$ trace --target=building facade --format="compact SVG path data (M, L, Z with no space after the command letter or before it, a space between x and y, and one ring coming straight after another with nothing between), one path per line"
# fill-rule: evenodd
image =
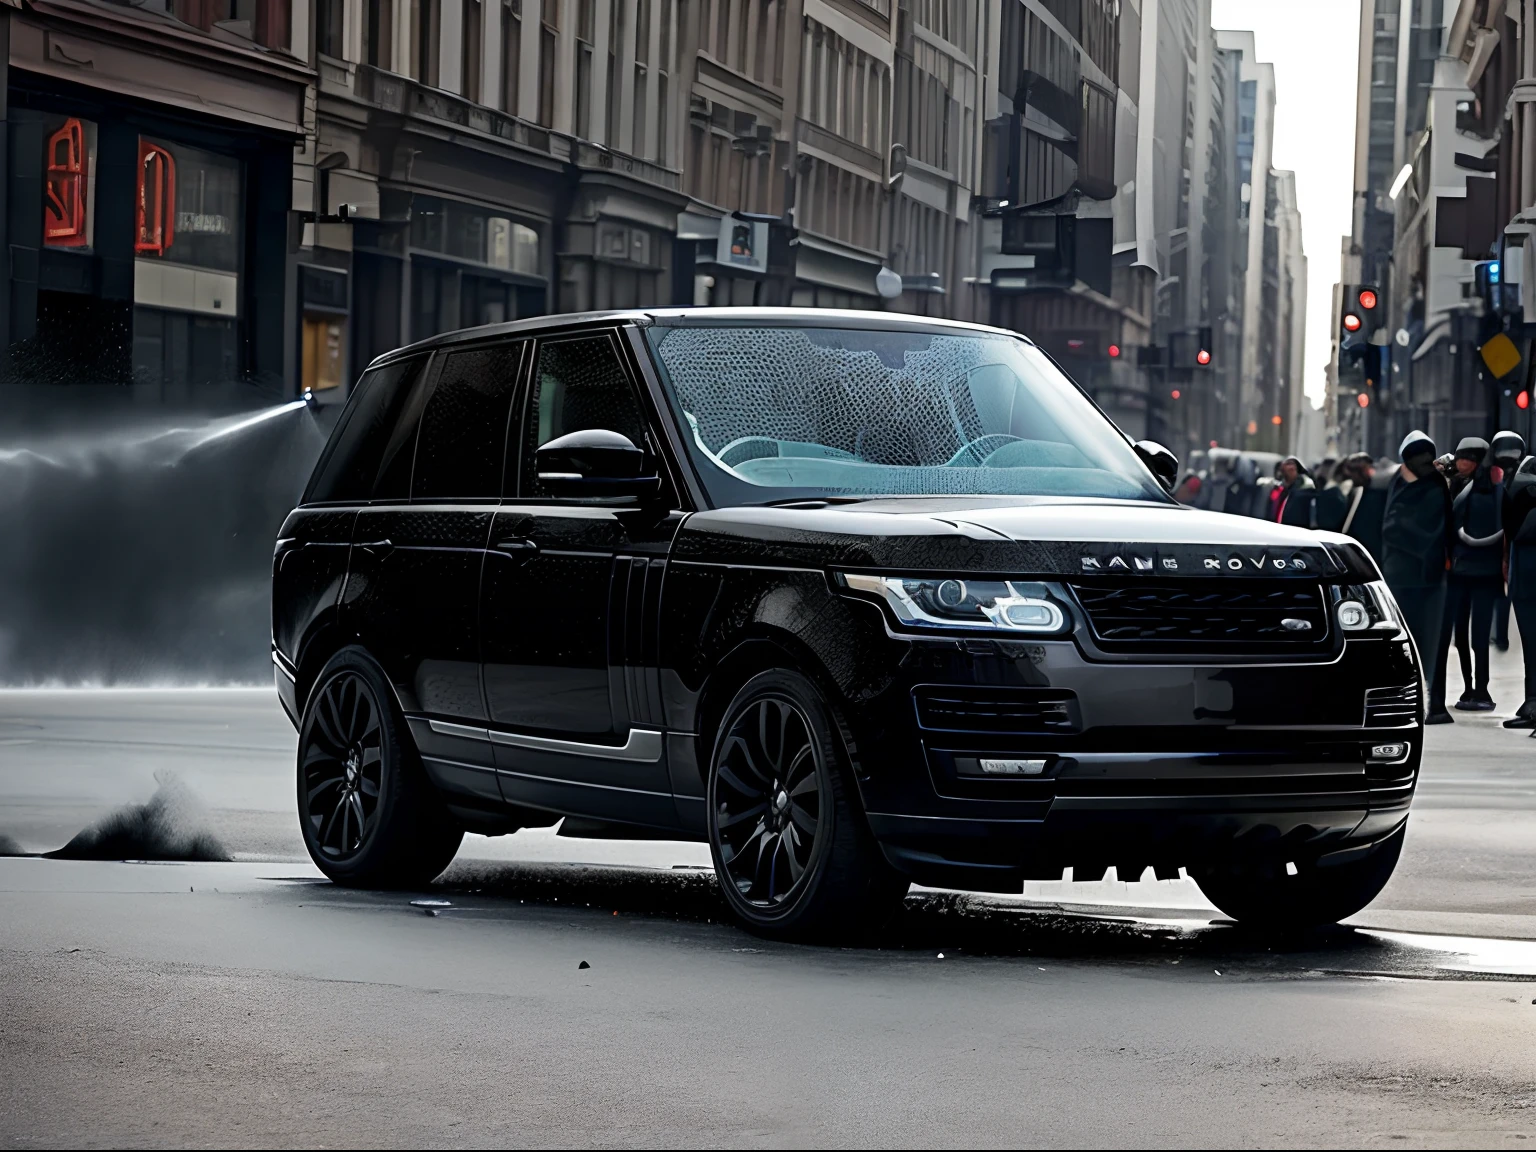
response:
M308 198L314 117L307 0L263 0L240 4L176 0L130 5L79 0L0 8L4 106L3 250L10 255L0 287L0 345L11 352L7 378L38 377L57 382L139 383L162 394L243 377L281 388L285 370L283 351L297 340L291 301L295 270L286 237L290 210Z

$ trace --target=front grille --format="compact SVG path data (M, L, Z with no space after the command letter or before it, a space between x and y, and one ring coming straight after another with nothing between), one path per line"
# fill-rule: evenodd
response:
M1304 581L1251 579L1173 581L1160 579L1132 584L1072 583L1098 643L1107 651L1156 649L1229 651L1233 649L1267 651L1314 650L1327 643L1329 619L1320 585Z
M1075 693L1059 690L954 688L925 686L916 689L914 694L918 720L923 729L935 732L1000 735L1053 735L1072 734L1082 730Z
M1419 685L1415 683L1403 687L1367 689L1365 693L1365 727L1394 727L1410 724L1416 721L1419 708Z

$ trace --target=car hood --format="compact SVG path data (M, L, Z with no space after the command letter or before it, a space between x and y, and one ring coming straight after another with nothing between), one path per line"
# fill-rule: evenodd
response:
M700 561L928 571L991 572L1014 574L1112 574L1120 570L1174 576L1206 574L1311 576L1342 573L1351 565L1353 548L1346 538L1229 514L1205 512L1173 504L1083 498L947 497L867 500L853 503L739 507L696 513L683 524L673 553L676 558Z

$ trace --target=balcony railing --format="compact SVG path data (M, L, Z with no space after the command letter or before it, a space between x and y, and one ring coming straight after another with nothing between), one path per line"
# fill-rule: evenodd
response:
M550 130L399 75L369 66L360 66L357 71L354 91L358 98L389 112L435 120L485 134L538 152L551 153L553 134Z

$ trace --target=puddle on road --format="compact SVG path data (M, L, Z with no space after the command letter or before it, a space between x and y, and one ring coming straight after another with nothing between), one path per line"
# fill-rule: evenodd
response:
M1279 935L1261 933L1224 921L1170 910L1167 916L1094 911L1021 901L1017 898L923 890L910 895L900 916L879 936L853 952L985 957L1109 963L1209 972L1219 968L1225 978L1286 977L1311 974L1433 979L1536 979L1536 942L1411 933L1333 926ZM454 897L449 917L504 918L533 908L593 915L595 929L615 913L734 930L711 871L566 864L492 864L466 861L455 864L431 891ZM795 951L795 946L762 942L764 952ZM391 907L405 907L401 899L385 897Z

